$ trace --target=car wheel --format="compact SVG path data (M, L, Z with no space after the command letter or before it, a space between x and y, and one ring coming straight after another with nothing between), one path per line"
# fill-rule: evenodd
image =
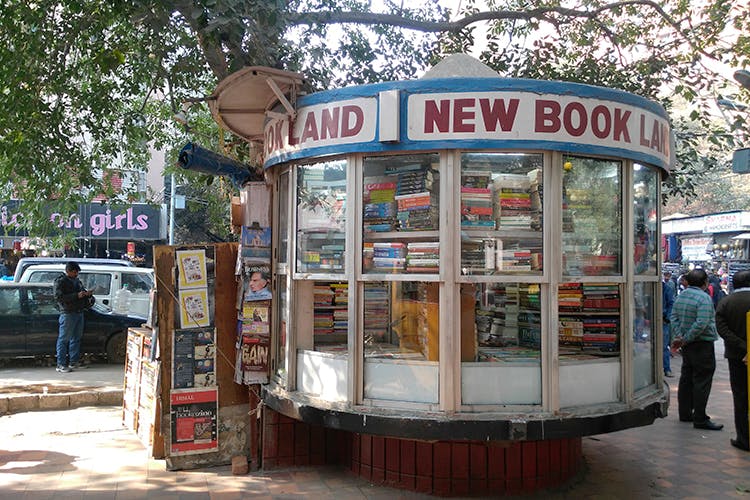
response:
M106 348L107 358L108 363L117 364L124 364L126 357L126 334L123 332L119 332L115 334L108 340Z

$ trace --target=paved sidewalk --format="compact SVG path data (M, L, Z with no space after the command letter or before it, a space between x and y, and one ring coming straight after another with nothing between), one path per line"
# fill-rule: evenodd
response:
M68 373L57 373L54 366L36 366L15 362L10 366L0 368L0 415L11 413L39 410L54 410L96 405L121 405L124 379L124 365L98 363L90 364L85 368Z
M0 498L74 498L131 499L135 498L196 499L222 499L261 498L286 499L310 497L344 499L433 498L423 495L372 485L337 467L309 468L257 472L242 476L233 476L228 466L189 471L167 472L163 461L150 459L134 434L121 427L121 408L103 406L57 411L19 413L0 417ZM658 420L652 425L583 439L583 450L587 465L586 473L563 489L543 492L528 498L551 499L641 499L650 498L719 499L731 498L750 499L750 454L731 447L728 440L734 436L731 396L726 365L717 342L717 369L708 409L715 420L726 425L723 431L706 431L694 429L691 424L679 422L675 413L677 376L670 379L672 404L669 417ZM679 373L680 357L673 359L673 372Z

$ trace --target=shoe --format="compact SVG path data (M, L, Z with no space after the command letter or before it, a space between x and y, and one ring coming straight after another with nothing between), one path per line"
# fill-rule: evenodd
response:
M666 371L664 374L664 376L670 378L674 377L673 373L670 371Z
M750 445L744 445L737 440L735 439L730 439L730 442L732 446L742 450L745 451L750 451Z
M73 371L71 367L67 366L57 366L56 369L57 372L64 373L68 373Z
M692 417L688 418L686 418L680 417L679 420L681 422L693 422L693 421Z
M723 424L718 424L710 420L700 423L694 423L694 428L708 430L714 430L718 431L723 429Z
M88 365L86 365L79 363L75 363L70 365L71 369L76 370L84 369L88 368Z

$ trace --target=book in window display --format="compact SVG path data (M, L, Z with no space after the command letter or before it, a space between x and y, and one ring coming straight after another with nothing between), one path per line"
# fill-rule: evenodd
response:
M320 350L324 349L328 351L333 344L341 344L345 348L348 331L348 283L338 283L316 282L314 286L313 332L314 336L315 349Z
M540 286L535 284L519 284L519 311L517 319L518 326L519 344L523 346L533 347L537 349L541 347L541 293Z
M619 284L600 284L562 283L559 288L558 298L559 316L559 337L560 355L564 357L589 354L597 356L610 356L619 354L620 316L620 301Z
M371 244L372 254L371 265L369 269L378 272L399 272L403 271L406 265L406 256L407 248L405 243L394 241L392 242L375 242Z
M492 230L495 228L495 223L492 192L492 184L491 173L487 171L481 171L473 172L467 171L462 173L461 178L461 228L474 228Z
M406 271L416 273L433 273L437 274L439 271L440 258L439 251L439 242L411 242L407 244L406 263Z
M389 288L387 284L383 282L375 282L371 283L365 283L364 294L364 332L365 346L370 345L375 342L383 342L387 340L390 330L390 309Z
M394 230L396 222L396 205L395 198L397 185L395 176L384 176L382 177L372 177L365 179L363 194L364 199L363 216L363 230L366 232L388 232Z
M532 216L531 203L531 183L527 175L517 174L499 174L494 180L495 208L496 221L498 229L531 229Z
M397 209L397 220L396 229L402 231L417 231L434 230L438 228L438 221L437 172L428 166L418 165L391 167L386 169L386 174L395 174L397 178L395 198Z

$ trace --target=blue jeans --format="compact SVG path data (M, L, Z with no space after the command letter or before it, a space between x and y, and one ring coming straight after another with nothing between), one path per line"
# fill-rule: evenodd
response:
M665 374L671 371L671 367L670 360L671 356L670 351L671 338L670 333L670 325L666 323L663 323L663 369Z
M79 362L81 340L83 332L84 322L84 312L77 312L75 313L61 313L59 317L59 332L56 346L57 364L59 366L73 365Z

